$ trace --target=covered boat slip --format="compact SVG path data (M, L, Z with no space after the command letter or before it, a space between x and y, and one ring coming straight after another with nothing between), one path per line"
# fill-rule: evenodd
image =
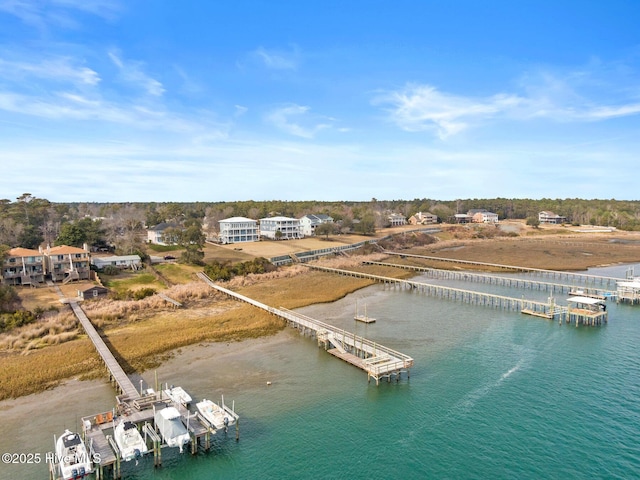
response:
M600 325L607 322L608 316L605 303L601 300L589 297L581 296L574 296L567 299L568 305L565 319L566 323L570 323L575 322L576 326L581 325Z
M631 280L618 282L617 292L617 296L618 302L629 303L633 305L640 304L640 279L635 278Z

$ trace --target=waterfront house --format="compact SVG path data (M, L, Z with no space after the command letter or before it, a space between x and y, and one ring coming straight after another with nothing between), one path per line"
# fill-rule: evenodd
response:
M397 213L390 213L387 217L388 223L391 227L398 226L406 225L407 224L407 220L405 216L401 214Z
M324 214L309 214L300 218L300 227L301 233L305 236L310 236L315 235L315 230L317 226L326 223L333 223L333 219L331 216Z
M477 211L470 211L466 214L471 217L474 223L498 223L499 219L497 214L495 213L484 210Z
M298 239L304 236L301 231L299 219L280 216L274 217L260 219L260 236L271 239Z
M563 224L567 222L567 218L563 216L558 215L550 211L541 211L538 215L538 219L540 224Z
M170 236L166 234L172 230L178 229L182 230L182 226L176 223L171 223L163 222L147 229L147 241L150 243L160 245L173 245L176 243L170 237Z
M90 255L88 249L62 245L63 246L48 247L44 250L45 260L45 275L55 282L61 281L64 283L74 280L88 280L90 277L90 270L89 261Z
M412 225L417 225L422 224L420 225L436 224L438 220L438 216L428 212L418 212L413 215L408 219L408 223Z
M260 240L260 238L257 221L246 217L233 217L219 221L219 227L218 242L224 244L250 242L255 242Z
M3 263L2 274L2 282L6 285L30 285L34 286L43 283L45 271L44 256L42 251L24 248L14 248L9 250L8 255Z

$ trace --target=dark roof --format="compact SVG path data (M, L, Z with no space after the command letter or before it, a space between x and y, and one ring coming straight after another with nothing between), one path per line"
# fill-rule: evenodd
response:
M148 230L153 231L163 231L169 228L181 228L180 224L163 222L154 226L149 228Z

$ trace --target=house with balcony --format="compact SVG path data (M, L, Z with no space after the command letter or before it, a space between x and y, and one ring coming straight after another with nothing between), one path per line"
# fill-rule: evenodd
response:
M218 239L219 243L225 244L249 242L255 242L260 240L260 235L257 221L246 217L233 217L219 221L219 230Z
M426 225L437 224L438 220L438 216L428 212L418 212L413 215L408 219L408 223L412 225Z
M401 214L397 213L390 213L387 217L388 223L391 227L398 226L406 225L407 224L407 220L405 216Z
M282 216L273 217L260 219L259 226L261 237L265 237L271 239L299 239L304 237L301 231L300 220L295 218L291 218Z
M45 275L53 281L67 283L74 280L86 280L90 279L90 255L88 249L62 245L64 246L48 247L43 251L45 258Z
M6 285L14 285L12 286L25 285L36 286L44 282L45 268L45 261L43 253L38 250L23 248L14 248L9 250L8 255L3 263L2 270L2 283Z
M171 223L163 222L147 229L147 239L148 243L160 245L174 245L176 241L173 241L167 233L171 230L180 229L181 231L182 226L176 223Z
M497 214L483 209L478 210L471 210L466 214L471 217L473 223L498 223L499 219Z
M567 218L563 216L558 215L550 211L541 211L538 215L538 219L540 224L562 224L567 223Z
M329 223L333 223L334 221L332 217L328 215L324 214L309 214L300 218L300 229L301 233L305 236L311 236L315 235L315 230L317 226L322 224Z

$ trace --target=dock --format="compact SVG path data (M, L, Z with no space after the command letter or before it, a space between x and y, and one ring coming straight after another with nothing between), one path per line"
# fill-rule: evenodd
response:
M586 284L598 285L609 288L614 288L620 278L593 275L580 273L549 270L518 266L507 265L473 261L442 257L430 256L396 252L385 250L384 254L406 257L417 258L448 263L496 268L511 271L534 274L543 277L549 277L553 279L561 279L574 280L581 283Z
M339 269L308 264L307 267L317 270L352 277L369 279L389 286L402 288L436 297L470 304L515 311L525 314L551 319L558 318L561 324L563 320L567 323L575 322L576 325L599 325L607 322L607 311L598 313L598 321L592 321L591 313L579 314L572 310L572 315L569 315L569 307L557 305L554 298L550 297L548 303L521 298L517 298L463 289L443 286L410 280L400 279L344 269Z
M69 304L97 351L104 363L110 375L110 380L116 384L120 392L133 401L138 399L140 395L133 383L129 378L120 365L82 309L76 301L70 301Z
M543 291L547 291L553 293L567 293L570 295L577 295L590 296L598 299L605 300L609 298L614 298L618 295L616 291L599 288L594 288L578 286L570 284L547 282L531 279L510 277L466 271L439 269L435 268L385 262L366 261L362 264L385 266L420 272L430 278L460 281L465 281L489 284L514 288L519 288Z
M379 344L373 341L315 319L282 307L276 308L269 306L216 284L205 274L201 272L196 275L213 288L238 300L245 302L279 317L286 321L288 325L298 329L304 334L309 334L316 337L319 345L324 346L327 352L365 371L369 382L374 379L378 386L381 379L395 377L398 382L402 372L407 372L407 377L414 362L412 357Z

